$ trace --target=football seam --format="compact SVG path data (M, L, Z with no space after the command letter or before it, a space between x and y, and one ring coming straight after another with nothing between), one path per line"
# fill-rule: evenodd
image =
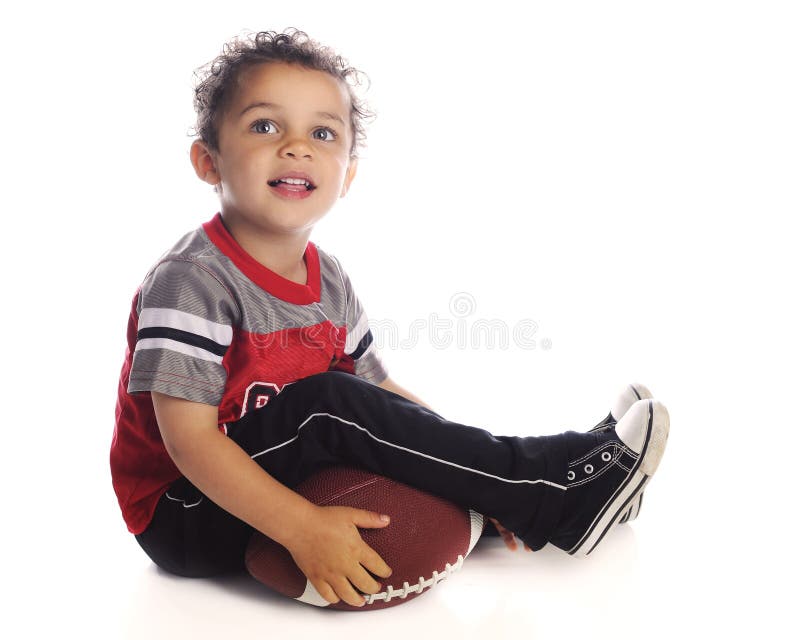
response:
M371 478L355 486L349 487L344 491L331 496L324 500L317 503L320 506L327 505L331 502L370 485L374 484L380 480L380 478ZM305 496L308 499L312 499Z
M424 577L420 576L418 581L412 585L404 581L402 589L395 589L392 585L388 585L386 591L375 594L364 595L366 605L370 605L374 603L378 600L388 602L397 597L404 599L413 593L422 593L425 589L432 588L458 570L463 566L464 560L464 556L459 554L455 564L446 563L444 571L441 573L435 570L430 578L426 580Z

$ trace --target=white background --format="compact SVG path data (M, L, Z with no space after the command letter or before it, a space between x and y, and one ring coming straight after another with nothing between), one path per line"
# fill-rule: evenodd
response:
M2 37L3 308L4 432L2 472L4 609L5 637L205 638L218 637L397 637L436 632L468 637L613 638L796 633L791 595L796 579L797 360L798 174L800 167L800 20L793 2L495 2L349 2L35 3L3 12ZM537 554L512 553L483 542L461 572L418 601L379 613L334 614L274 598L247 580L185 581L157 572L124 528L110 484L107 458L130 299L148 268L177 238L215 213L215 196L189 168L192 70L216 55L224 41L242 31L297 26L336 48L372 78L368 99L378 114L352 191L317 228L313 240L342 259L376 327L393 326L400 344L383 332L385 357L394 377L447 416L501 434L543 433L590 426L603 416L619 386L634 379L646 383L671 411L670 446L636 523L617 529L594 555L582 562L549 548ZM468 336L479 320L506 327L535 322L534 349L483 343ZM430 325L432 316L453 323L449 347L422 334L409 346L413 322Z

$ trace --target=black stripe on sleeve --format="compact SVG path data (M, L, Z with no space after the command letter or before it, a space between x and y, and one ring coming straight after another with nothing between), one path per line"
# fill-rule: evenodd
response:
M149 338L164 338L173 340L201 348L218 356L224 356L227 351L227 346L222 345L208 338L185 331L168 327L148 327L138 331L137 336L137 340Z
M366 333L362 339L361 339L356 348L350 355L354 360L358 359L369 347L373 341L373 336L369 328Z

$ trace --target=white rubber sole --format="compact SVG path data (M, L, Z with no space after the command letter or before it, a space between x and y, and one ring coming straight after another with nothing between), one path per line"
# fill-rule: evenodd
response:
M616 422L619 422L632 405L639 400L646 399L652 399L653 395L647 387L640 383L631 383L624 388L618 395L612 406L609 416L606 420L612 419ZM642 503L643 495L641 492L638 497L632 501L631 505L623 514L617 523L621 524L633 521L638 517ZM595 431L606 425L601 423L589 431Z
M639 458L627 476L597 515L592 523L576 545L566 552L572 555L589 555L598 545L612 526L628 515L628 521L635 505L637 515L641 494L657 469L665 449L669 431L669 416L665 407L659 401L650 399L637 402L647 403L648 419Z
M617 523L622 524L635 520L638 515L640 511L643 499L643 492L641 492L631 503L629 507Z

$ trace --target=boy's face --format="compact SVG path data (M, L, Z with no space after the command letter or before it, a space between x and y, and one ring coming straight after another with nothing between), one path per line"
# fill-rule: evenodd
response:
M283 234L309 233L314 224L325 215L339 197L345 194L355 174L356 162L350 156L353 134L349 123L350 99L346 90L337 79L326 73L283 63L263 63L241 72L234 94L218 122L219 151L208 151L202 143L196 142L192 150L192 159L199 177L217 186L225 220L258 233Z

